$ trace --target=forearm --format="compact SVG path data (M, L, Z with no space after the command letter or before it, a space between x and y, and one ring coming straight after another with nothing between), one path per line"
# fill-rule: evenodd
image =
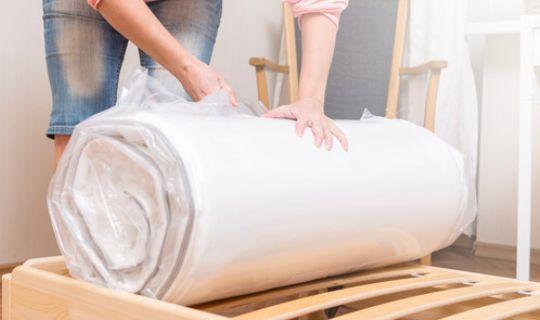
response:
M132 42L140 49L177 77L194 63L194 57L185 49L181 45L165 28L148 7L143 0L101 0L98 10L111 26Z
M302 46L303 50L302 61L302 66L299 87L299 98L312 101L316 103L318 107L323 108L326 85L333 56L337 31L336 25L329 19L321 14L313 13L315 14L307 14L303 16L302 25Z

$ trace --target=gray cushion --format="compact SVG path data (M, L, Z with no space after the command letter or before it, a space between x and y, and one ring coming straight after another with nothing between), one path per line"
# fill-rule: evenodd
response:
M359 119L363 112L364 108L368 108L375 115L384 116L385 112L396 22L397 0L351 0L348 7L342 14L333 61L327 85L325 110L328 116L335 119ZM299 34L297 34L299 57L301 57L301 47Z

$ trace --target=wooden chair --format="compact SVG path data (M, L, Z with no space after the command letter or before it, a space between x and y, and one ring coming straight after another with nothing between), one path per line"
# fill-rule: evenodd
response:
M447 61L429 61L418 66L402 67L409 7L409 0L355 0L350 2L349 8L343 14L337 39L334 60L328 83L325 111L331 118L359 119L363 112L362 104L369 104L371 113L393 119L398 116L398 102L401 77L428 74L428 82L424 115L424 125L429 131L434 131L437 96L441 70L447 67ZM260 57L252 57L248 63L255 67L259 100L268 108L269 102L266 70L288 75L288 87L289 103L298 100L298 62L297 57L299 52L298 29L289 4L285 3L283 7L283 24L285 44L286 65L279 65ZM382 25L373 26L368 30L363 30L356 22L370 19ZM421 259L421 263L429 265L431 261L431 255ZM373 44L366 49L359 50L369 42ZM343 92L344 82L349 84L344 88L349 91ZM364 68L371 70L371 74L364 72ZM388 39L384 39L384 35L393 35ZM388 28L394 28L393 34ZM358 65L355 60L362 60ZM364 87L369 87L365 90L360 90ZM369 33L366 37L361 34ZM363 80L357 77L364 76ZM373 30L379 31L373 34Z
M361 99L384 95L383 99L368 100L367 103L374 114L391 118L396 118L398 114L398 101L401 77L428 74L429 78L425 108L425 127L433 131L434 127L438 87L441 70L447 67L447 61L429 61L418 66L406 67L402 66L409 4L409 0L357 0L350 2L349 7L343 14L337 40L333 66L330 73L326 97L326 112L333 118L347 118L358 119L363 112L361 106L367 102ZM288 75L288 91L290 103L298 99L298 64L297 57L300 50L297 38L298 31L289 4L284 4L283 12L286 64L282 65L270 62L267 58L252 57L248 63L255 67L259 100L269 108L268 88L266 70ZM388 20L381 21L384 25L371 26L370 30L361 30L357 22L375 14L378 21L382 17L395 21L395 32L388 32ZM343 95L334 88L343 88L343 82L349 83L344 87L350 90L344 94L353 97L346 100L335 100ZM372 77L370 73L366 74L365 69L373 65L371 73L384 73L383 77L377 74ZM350 108L347 113L336 113L335 108ZM371 42L373 46L361 51L367 42ZM394 34L390 40L381 36ZM384 55L388 54L388 61L384 61ZM392 47L385 46L385 42L392 45ZM365 92L361 90L369 85ZM356 60L363 60L359 64ZM369 82L376 82L373 86ZM357 77L364 76L363 80ZM367 34L367 38L361 34ZM381 107L385 106L385 112Z

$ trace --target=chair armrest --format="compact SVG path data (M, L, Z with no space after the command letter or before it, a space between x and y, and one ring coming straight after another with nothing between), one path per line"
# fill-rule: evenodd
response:
M285 74L289 72L289 67L285 65L283 65L275 64L265 58L257 57L253 57L249 59L249 64L257 68L267 68L272 71L281 73L285 73Z
M410 67L404 67L400 68L400 74L403 75L414 75L424 73L428 71L437 70L441 71L440 70L448 67L448 62L446 61L439 61L435 60L433 61L429 61L425 63L416 66Z

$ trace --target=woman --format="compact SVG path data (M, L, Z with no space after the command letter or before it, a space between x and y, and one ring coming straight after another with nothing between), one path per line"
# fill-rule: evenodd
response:
M274 109L267 113L265 117L296 119L296 133L301 137L306 127L310 127L313 133L315 145L319 148L323 143L326 149L331 150L333 146L333 136L337 138L343 149L348 150L348 142L342 131L335 125L333 121L324 114L324 99L327 79L333 55L340 14L347 6L349 0L283 0L292 4L293 14L299 18L299 23L302 33L302 60L299 84L299 99L295 103Z
M208 65L216 38L221 12L221 0L158 0L145 2L141 0L88 0L89 6L79 0L43 0L47 62L53 97L53 106L47 135L55 140L55 157L57 162L63 152L75 125L86 118L115 104L119 72L129 39L139 48L141 65L149 69L149 73L156 77L170 89L181 94L186 94L196 101L221 89L229 91L232 104L237 105L235 94L223 78ZM317 148L324 144L329 151L332 147L334 135L347 150L347 141L344 135L324 113L324 94L329 68L331 63L340 12L347 6L347 0L285 0L292 4L295 15L300 17L303 39L303 52L298 101L290 105L283 106L269 112L266 117L297 119L296 131L301 137L306 127L311 127Z

